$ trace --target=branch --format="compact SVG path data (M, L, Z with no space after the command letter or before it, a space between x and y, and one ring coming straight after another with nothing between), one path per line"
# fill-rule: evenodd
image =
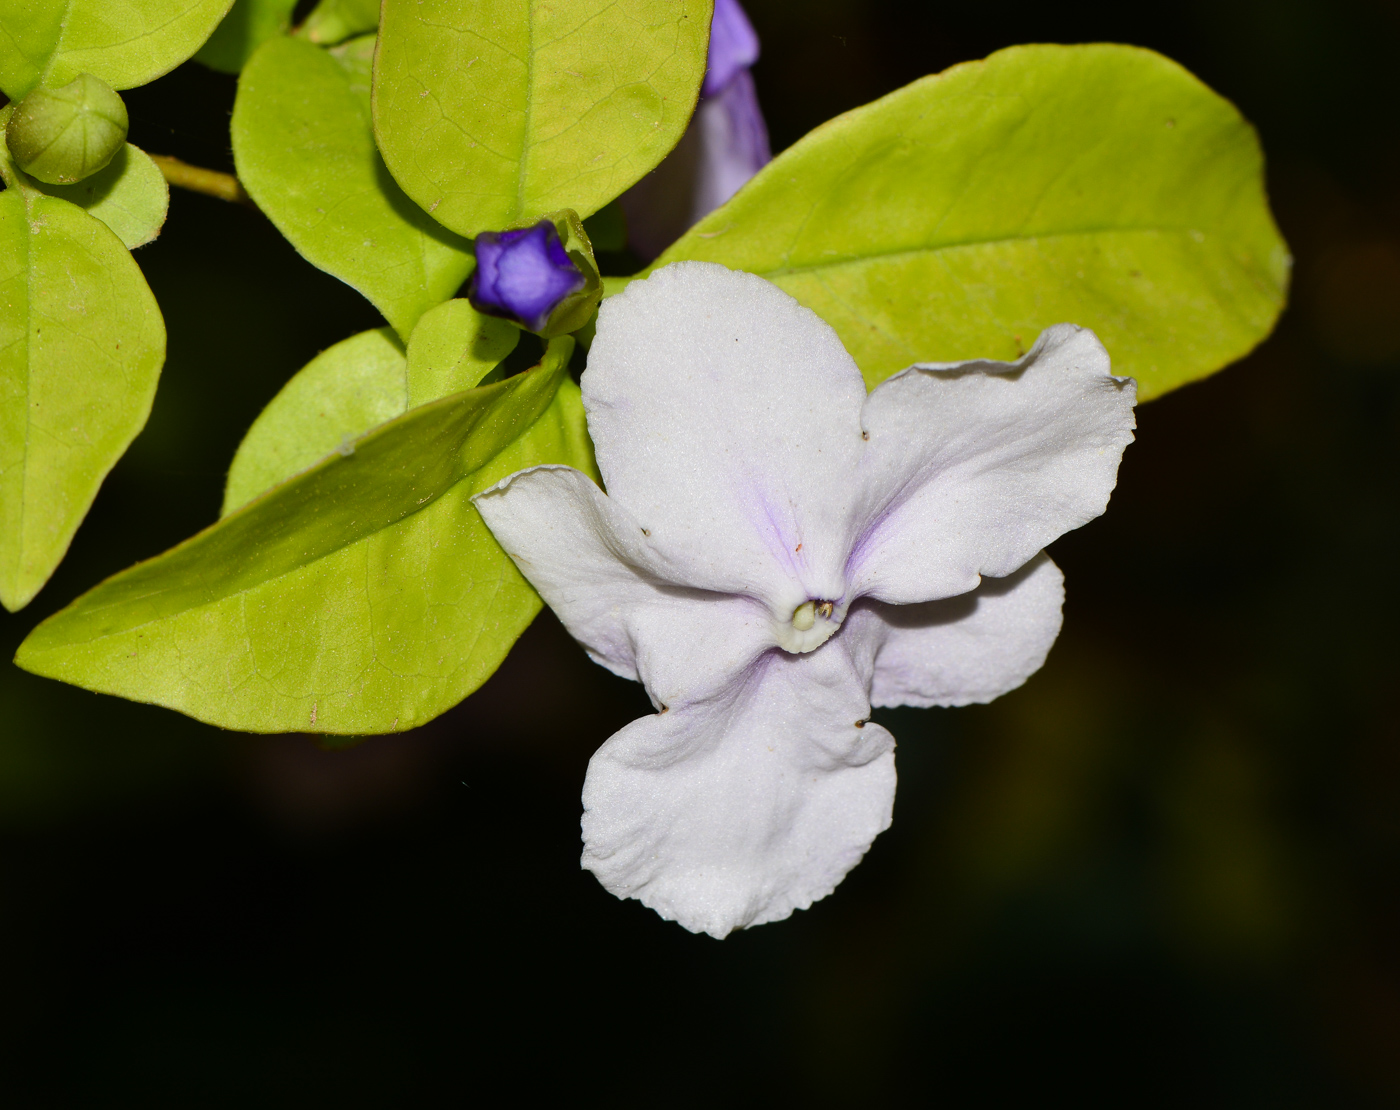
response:
M171 156L152 154L151 159L161 171L168 184L248 207L256 211L260 211L234 175L191 165Z

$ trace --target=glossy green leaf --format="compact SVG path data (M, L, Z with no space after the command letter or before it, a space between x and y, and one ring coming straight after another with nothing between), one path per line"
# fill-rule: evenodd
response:
M64 186L35 183L35 188L49 195L69 201L103 222L119 237L129 250L153 241L158 236L166 218L169 199L169 187L159 168L142 150L127 143L106 168L76 184Z
M341 734L401 731L429 719L459 701L489 676L538 610L540 601L492 539L468 498L519 467L552 460L591 468L578 391L565 372L572 340L554 340L541 367L524 374L415 408L265 494L173 550L108 580L38 627L22 645L16 661L29 670L97 690L168 706L222 726L252 731L302 730Z
M355 439L406 411L406 362L403 347L391 329L382 328L360 333L329 348L299 371L261 413L240 445L229 472L221 515L225 516L273 486L310 467L336 450L348 450Z
M296 0L234 0L234 4L208 40L195 55L196 60L218 71L237 74L262 42L288 31Z
M520 330L512 324L477 312L467 300L453 299L426 313L415 328L408 346L406 372L407 404L416 406L449 394L476 386L514 349L520 338Z
M37 86L55 87L67 84L82 73L90 73L118 90L146 84L192 56L212 33L231 6L232 0L0 0L0 88L12 99L18 99Z
M1018 46L918 82L821 126L778 157L729 202L695 226L654 264L699 258L758 273L778 284L832 323L872 386L912 362L1017 357L1046 325L1067 321L1093 328L1108 347L1116 373L1137 377L1144 400L1211 373L1246 354L1270 331L1284 303L1291 259L1267 208L1257 136L1232 106L1175 63L1146 50L1122 46Z
M404 195L386 171L374 144L369 117L370 71L374 41L366 36L327 52L300 38L280 37L263 44L242 72L232 120L233 147L239 177L252 198L306 259L362 292L405 339L422 312L454 295L474 265L468 244L430 219Z
M131 255L108 227L70 203L15 184L0 194L0 604L13 611L29 603L59 563L106 475L147 420L164 356L165 333L158 307Z
M334 45L355 36L375 31L378 25L380 10L380 0L321 0L308 16L297 32L314 43L325 46Z
M548 212L569 207L588 217L650 171L678 141L691 116L705 68L712 0L579 0L569 5L532 0L384 0L375 73L375 127L386 162L405 191L446 226L468 236L530 222Z
M466 300L451 300L425 313L413 333L406 359L403 346L391 329L383 328L360 333L329 348L296 374L262 412L240 444L229 473L221 516L227 515L260 493L306 469L333 452L344 450L358 437L414 407L478 385L516 345L521 332L510 324L477 313Z

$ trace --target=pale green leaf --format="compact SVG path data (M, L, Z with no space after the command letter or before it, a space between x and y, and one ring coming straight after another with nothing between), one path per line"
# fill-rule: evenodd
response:
M13 611L29 603L59 563L106 475L147 420L164 356L165 333L158 307L131 255L108 227L70 203L26 188L12 187L0 195L0 604Z
M266 42L242 71L232 122L233 149L239 177L252 198L307 260L361 291L405 339L422 312L454 295L475 264L468 244L430 219L402 193L386 170L376 150L368 116L373 38L360 38L328 52L298 37L279 37Z
M158 236L166 218L169 198L169 187L159 168L142 150L127 143L103 170L73 185L51 185L34 182L33 187L49 195L69 201L103 222L119 237L129 250L153 241Z
M475 386L515 347L521 331L503 321L479 314L464 300L452 300L425 313L413 333L407 356L392 329L382 328L360 333L329 348L297 373L261 413L238 448L228 476L222 515L226 515L266 490L315 464L332 452L347 450L355 439L411 408Z
M467 236L531 222L546 213L568 207L588 217L650 171L678 141L690 118L705 69L712 0L581 0L567 5L534 0L384 0L375 75L375 127L386 162L405 191L444 225Z
M572 340L554 340L540 369L415 408L277 487L170 552L110 579L37 628L22 645L16 661L26 669L93 689L167 706L225 727L256 731L300 730L342 734L400 731L424 722L459 701L490 675L540 607L537 597L498 547L471 504L469 496L523 466L559 461L592 469L578 390L565 373Z
M1284 303L1291 259L1268 210L1257 136L1236 109L1179 66L1149 51L1120 45L1015 47L927 78L827 123L775 159L729 202L695 226L654 264L698 258L761 274L831 322L872 386L912 362L1017 357L1047 325L1067 321L1093 328L1109 349L1116 373L1137 377L1144 400L1206 375L1247 354L1271 329Z
M402 345L390 328L362 332L329 348L298 372L260 414L241 443L230 468L221 515L225 516L276 484L308 468L337 450L349 450L354 439L406 412L406 362Z
M325 46L334 45L351 37L375 31L378 25L380 10L380 0L321 0L308 16L297 32L313 42Z
M216 70L228 73L238 73L258 47L265 41L288 30L296 0L234 0L234 4L212 35L195 56L196 60Z
M476 386L513 350L520 338L520 330L506 321L481 314L466 300L454 299L429 311L421 318L410 339L407 355L407 403L416 406L449 394Z
M232 0L0 0L0 88L12 99L18 99L36 86L59 87L88 72L119 90L146 84L192 56L212 33L231 6Z

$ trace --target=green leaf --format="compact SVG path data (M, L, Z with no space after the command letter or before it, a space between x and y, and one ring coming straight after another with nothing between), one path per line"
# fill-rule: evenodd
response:
M226 516L261 493L339 450L348 450L355 439L406 411L406 361L402 345L390 328L362 332L329 348L296 374L262 412L239 447L229 472L221 515Z
M454 299L429 311L421 318L410 339L407 355L406 376L408 406L415 406L479 384L515 347L522 333L513 324L478 313L467 300Z
M224 727L255 731L301 730L351 735L403 730L424 722L459 701L490 675L539 608L538 598L495 543L468 498L521 466L560 461L592 469L578 391L565 372L573 340L553 340L542 366L502 382L460 393L411 410L250 503L171 551L108 580L35 629L15 659L25 669L92 689L168 706Z
M196 60L218 71L237 74L262 42L288 31L296 0L235 0L232 7L209 39L195 55Z
M146 84L192 56L211 34L232 5L230 0L61 0L0 0L0 88L12 99L18 99L37 86L58 87L87 72L119 90Z
M326 46L334 45L351 37L375 31L378 25L380 10L380 0L321 0L297 31L315 44Z
M259 415L240 445L229 472L221 515L225 516L273 486L306 469L333 452L346 450L357 437L414 407L477 386L515 347L521 332L510 324L478 313L464 300L451 300L425 313L413 333L407 354L391 329L383 328L360 333L329 348L296 374Z
M104 169L76 184L64 186L34 183L34 188L48 195L63 199L83 209L109 227L129 250L153 241L159 234L167 216L169 188L160 170L144 152L129 143L123 148Z
M307 260L362 292L405 339L422 312L454 295L474 265L469 245L431 220L404 195L386 171L373 142L369 104L373 38L359 38L328 52L298 38L282 37L265 42L242 71L232 122L232 142L239 177L252 198Z
M445 225L466 236L526 224L551 211L570 207L586 218L654 168L679 139L691 117L706 63L712 0L578 0L570 5L524 0L384 0L375 75L375 128L386 163L406 192Z
M1066 320L1095 329L1113 357L1115 372L1136 377L1144 400L1211 373L1248 353L1271 329L1284 303L1291 259L1267 208L1257 136L1235 108L1169 59L1132 46L1018 46L920 81L821 126L773 161L730 201L684 235L651 268L682 259L710 260L767 277L831 322L872 386L913 362L1017 357L1045 326Z
M104 478L147 420L164 356L165 334L158 307L131 255L108 227L69 202L17 185L0 192L0 603L13 612L30 602L60 561Z

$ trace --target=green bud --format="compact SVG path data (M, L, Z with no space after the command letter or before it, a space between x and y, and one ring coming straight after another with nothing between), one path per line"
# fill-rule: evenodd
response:
M49 184L70 184L80 181L105 167L124 144L128 128L128 113L119 93L97 78L85 73L60 89L34 89L16 105L6 128L6 140L14 160L23 171L39 181Z

